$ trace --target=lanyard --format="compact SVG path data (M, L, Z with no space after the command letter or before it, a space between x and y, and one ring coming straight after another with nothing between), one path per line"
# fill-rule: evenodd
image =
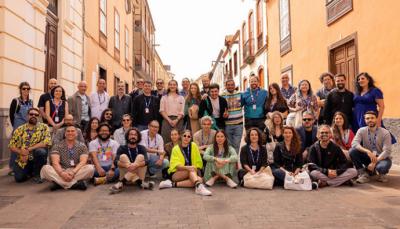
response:
M106 147L103 147L102 142L101 144L100 140L98 140L99 146L100 144L101 152L102 153L104 154L106 151L106 150L109 146L110 141L108 140Z
M71 148L67 148L68 156L69 154L69 159L73 159L73 156L75 152L74 147L74 146Z
M206 140L205 142L204 139L204 133L202 130L202 136L201 134L202 140L202 146L206 145L210 137L209 134Z
M59 108L60 108L62 104L62 99L57 106L57 103L56 105L53 98L52 100L51 100L53 105L55 108L55 109L54 113L57 114L59 113Z
M190 165L191 150L190 147L191 149L191 144L189 144L186 149L187 149L187 153L188 151L187 155L186 153L183 149L183 153L185 160L185 165Z
M97 92L99 102L100 104L100 106L105 102L106 98L105 93L101 93L102 94L103 94L102 98L103 98L101 101L101 97L99 92L98 94Z
M133 156L130 148L128 146L128 153L129 151L128 157L129 155L130 162L133 162ZM133 153L137 154L137 148L132 149L134 150Z
M157 136L155 136L154 139L154 143L153 147L155 148L159 148L157 146ZM151 148L150 143L151 142L150 139L150 135L148 132L148 140L147 138L148 144L148 148Z
M372 139L372 135L369 128L368 130L368 137L369 143L372 147L373 150L377 150L376 145L377 139L377 135L376 131L377 131L376 129L373 137Z
M147 102L146 97L144 97L145 105L146 108L149 108L151 101L151 97L149 98L149 102Z
M250 92L252 103L252 104L256 104L257 98L258 98L259 90L260 89L256 89L256 94L254 98L253 93L251 90Z
M259 149L257 149L256 153L257 151L257 158L255 161L254 156L254 154L253 156L254 152L249 145L252 158L253 164L253 165L257 165L258 164L259 156Z

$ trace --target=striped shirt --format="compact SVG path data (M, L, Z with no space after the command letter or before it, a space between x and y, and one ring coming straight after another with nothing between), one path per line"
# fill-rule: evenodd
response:
M228 125L239 125L243 123L243 113L241 101L241 93L237 91L232 92L234 93L229 93L228 91L224 91L221 96L227 100L228 106L228 113L229 115L225 122L227 126Z

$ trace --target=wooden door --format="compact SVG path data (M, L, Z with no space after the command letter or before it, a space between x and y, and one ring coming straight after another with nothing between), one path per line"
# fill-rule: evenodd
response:
M358 60L357 56L356 47L354 40L352 40L338 47L331 50L330 55L331 60L330 71L335 74L339 73L344 74L347 78L347 89L354 91L354 82L357 72L357 66Z
M259 68L259 74L258 72L260 83L260 88L264 88L265 81L264 80L264 71L262 67L260 70Z
M45 45L46 55L45 69L44 78L44 91L48 91L48 83L49 79L53 78L57 78L57 33L58 27L57 29L58 20L57 16L52 13L53 12L48 11L46 21Z

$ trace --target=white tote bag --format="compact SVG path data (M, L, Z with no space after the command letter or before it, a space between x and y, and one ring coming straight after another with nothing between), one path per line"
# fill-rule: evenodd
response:
M312 182L309 175L306 171L303 171L295 176L291 176L290 174L286 172L286 174L284 184L284 189L293 190L304 191L308 191L312 190Z
M261 189L267 189L271 190L273 187L274 181L274 177L272 174L271 168L268 166L263 170L254 175L248 173L244 176L243 181L244 179L244 187L248 188Z

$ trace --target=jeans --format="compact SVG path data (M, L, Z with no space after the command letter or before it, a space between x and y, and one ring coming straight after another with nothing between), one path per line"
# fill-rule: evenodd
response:
M159 171L160 171L169 167L169 163L168 159L164 159L162 165L160 166L155 163L160 159L160 156L155 154L149 153L148 156L148 170L150 174L155 174Z
M117 167L114 172L114 176L110 179L108 180L111 182L116 181L119 177L119 170ZM111 165L107 166L101 166L105 172L107 172L111 169ZM94 175L94 177L100 177L100 176L97 170L95 170Z
M275 182L274 180L275 185L282 186L284 185L285 178L286 174L286 172L279 168L274 168L276 169L272 169L272 173L275 178Z
M42 168L47 162L48 151L47 148L40 148L33 150L32 155L33 153L33 160L28 160L27 163L24 168L21 168L15 160L13 162L13 166L12 166L14 173L15 173L14 178L16 182L23 182L27 180L31 177L40 177L40 172ZM15 151L12 153L16 155Z
M239 125L226 125L225 130L228 140L228 141L235 149L238 154L239 151L240 143L242 138L243 132L243 125L241 124L237 124Z
M349 153L352 160L357 170L363 169L363 168L368 166L371 162L370 158L369 157L366 153L360 152L359 150L355 149L352 148ZM375 171L379 173L380 174L387 174L391 168L392 162L390 158L387 158L380 161L376 164Z
M15 161L17 158L17 153L11 152L10 152L9 167L12 171L13 169L13 168Z

